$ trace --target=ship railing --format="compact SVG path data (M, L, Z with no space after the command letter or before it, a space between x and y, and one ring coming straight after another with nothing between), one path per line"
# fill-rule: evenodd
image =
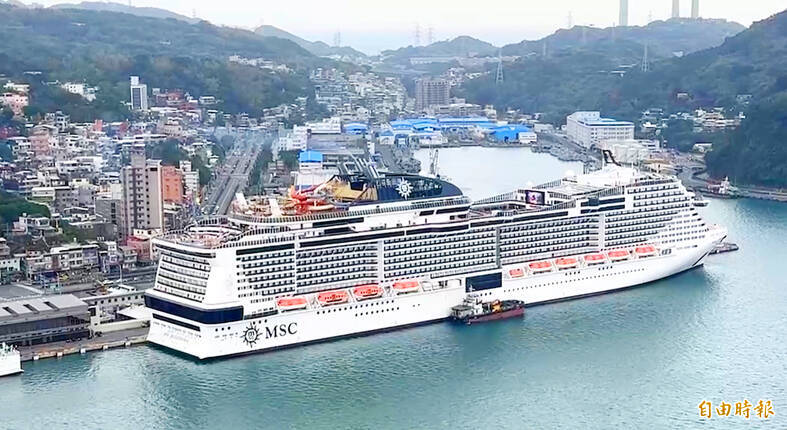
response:
M234 214L230 215L230 219L257 223L293 223L325 220L338 218L349 217L395 212L400 212L409 210L422 209L444 206L450 206L470 204L470 199L464 196L457 198L415 202L409 202L409 204L383 207L378 207L371 209L352 211L331 212L327 213L304 215L297 215L289 217L265 217L242 214ZM379 204L387 204L385 201Z
M481 205L500 202L516 200L516 192L510 192L490 197L474 201L472 205Z

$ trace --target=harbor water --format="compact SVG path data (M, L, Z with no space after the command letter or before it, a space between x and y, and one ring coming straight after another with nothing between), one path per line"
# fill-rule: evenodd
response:
M709 222L725 225L740 251L708 257L705 266L646 286L600 296L528 308L525 318L471 326L442 323L394 332L224 360L199 362L150 345L24 363L24 376L0 379L0 429L248 428L455 429L500 428L646 428L787 428L787 295L785 291L785 240L787 236L787 203L743 200L712 200L702 212ZM495 148L455 148L440 150L440 171L475 198L505 192L515 187L555 179L567 170L579 171L582 167L523 149ZM733 404L745 399L755 406L759 400L771 400L774 414L766 421L756 417L753 406L749 420L741 416L717 417L715 409L721 401ZM698 406L703 400L711 402L715 413L710 420L700 418ZM428 167L428 150L415 154Z

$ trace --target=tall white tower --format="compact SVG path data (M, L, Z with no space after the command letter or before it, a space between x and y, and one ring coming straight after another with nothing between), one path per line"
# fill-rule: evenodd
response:
M619 21L619 25L622 26L628 26L628 0L620 0Z
M671 16L672 18L676 18L680 17L680 0L673 0L672 3L672 11Z
M691 14L691 18L695 19L699 18L699 0L692 0Z

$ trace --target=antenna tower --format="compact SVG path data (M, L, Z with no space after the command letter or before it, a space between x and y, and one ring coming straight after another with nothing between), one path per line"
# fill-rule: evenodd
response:
M571 12L569 12L567 18L567 28L569 28L569 29L573 27L573 17Z
M431 45L432 44L434 40L433 39L434 30L433 27L429 26L427 32L427 44Z
M415 25L414 42L414 46L420 46L420 42L421 32L420 26L417 22Z

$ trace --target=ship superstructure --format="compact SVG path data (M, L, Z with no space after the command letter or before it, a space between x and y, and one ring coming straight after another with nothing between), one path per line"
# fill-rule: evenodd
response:
M520 300L532 304L604 292L646 283L695 267L725 235L725 230L707 225L692 206L691 195L676 178L610 165L603 169L471 203L456 186L438 178L378 173L372 169L349 175L338 175L318 186L279 197L236 198L231 216L204 220L182 231L172 232L153 240L160 262L154 288L147 293L146 304L154 313L148 340L202 358L240 354L444 320L469 292L486 300Z

